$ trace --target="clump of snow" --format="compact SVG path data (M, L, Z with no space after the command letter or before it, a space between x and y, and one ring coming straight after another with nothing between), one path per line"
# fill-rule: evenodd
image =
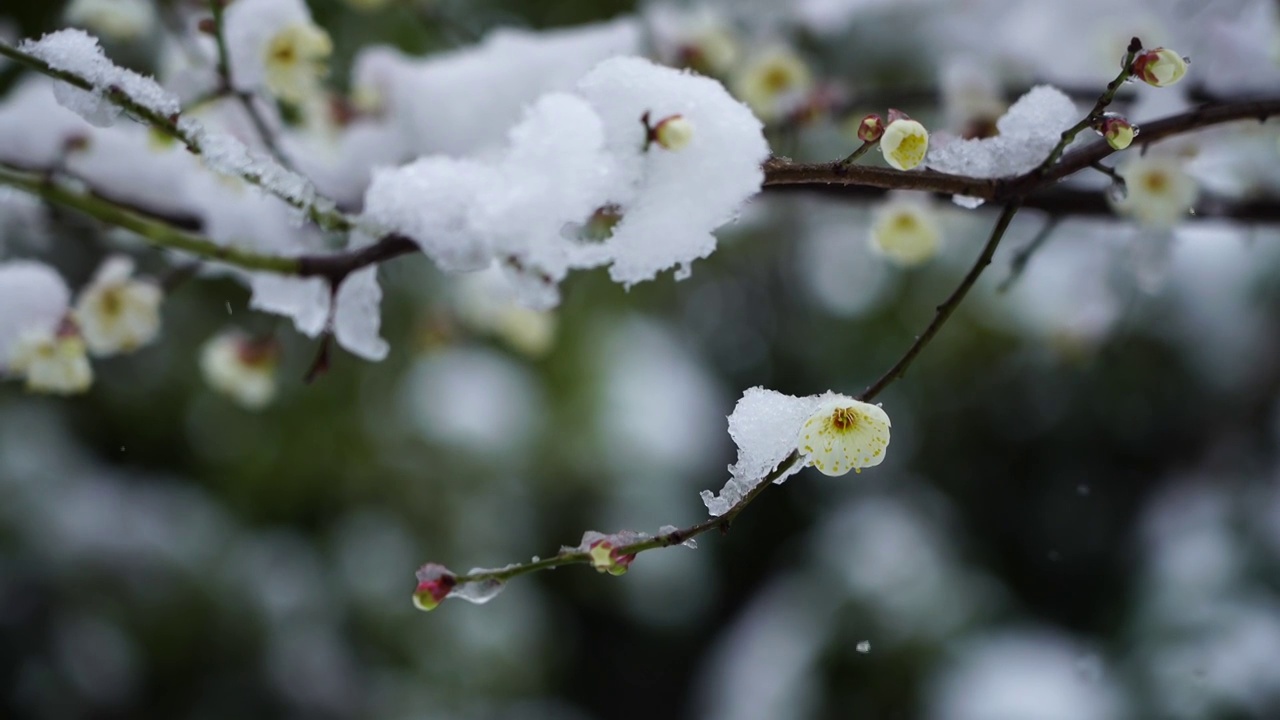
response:
M558 302L557 284L573 269L609 266L612 279L628 285L655 277L658 273L679 265L678 277L687 275L689 263L715 250L713 230L734 217L745 200L758 191L763 178L760 164L769 152L759 122L716 81L663 67L639 58L616 58L600 64L580 82L576 93L551 93L540 98L509 133L507 149L499 155L464 159L429 157L399 168L377 170L365 200L366 217L378 226L410 236L445 270L478 270L496 262L505 269L521 302L533 307L550 307ZM654 121L679 114L696 129L688 145L676 151L647 143L648 133L641 119L647 112ZM603 241L582 240L573 233L604 207L622 217Z
M25 40L20 46L21 50L43 61L53 68L76 75L90 84L94 89L86 90L61 82L55 84L54 92L59 103L74 111L96 127L110 126L121 113L121 108L109 101L106 95L110 92L120 92L138 105L162 116L169 117L180 112L179 100L150 78L117 66L106 57L96 38L79 29L64 29L44 36L38 41Z
M729 466L730 478L717 496L709 491L702 491L701 497L711 515L721 516L756 487L792 453L796 451L800 429L824 400L824 396L795 397L755 386L745 392L728 418L729 432L739 450L737 462ZM780 483L803 468L803 463L795 463L773 482Z
M0 370L11 363L16 346L23 338L34 334L52 336L68 312L70 301L70 291L61 277L54 269L42 263L34 261L17 260L0 264Z
M525 108L544 93L571 90L575 82L604 59L640 52L640 30L634 18L567 29L536 32L513 29L498 29L473 46L419 60L407 58L385 47L366 48L356 60L355 87L374 89L401 128L407 147L414 153L464 155L501 145L508 129L518 122Z
M939 133L935 137L926 161L928 167L937 171L984 178L1004 177L1030 171L1043 162L1061 138L1061 133L1079 120L1080 114L1069 97L1052 86L1042 85L1033 88L1020 98L997 122L998 135L989 138L965 140Z

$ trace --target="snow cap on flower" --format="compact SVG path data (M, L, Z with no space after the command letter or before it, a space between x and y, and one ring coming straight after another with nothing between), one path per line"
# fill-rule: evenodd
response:
M457 584L456 576L445 567L434 563L428 563L419 568L415 573L418 583L413 595L413 605L421 611L430 611L436 608L450 594Z
M885 127L883 119L877 114L869 114L860 121L857 127L857 137L864 142L874 142L881 139L884 133Z
M1169 156L1148 155L1131 157L1117 167L1116 171L1125 181L1125 196L1112 201L1116 210L1135 219L1140 225L1159 230L1172 228L1185 218L1198 196L1198 184L1186 171L1182 159Z
M35 392L67 395L85 392L90 386L94 377L87 357L85 343L73 321L66 319L53 334L32 328L18 338L12 353L10 370L25 377L27 390Z
M33 335L53 338L67 314L70 300L70 292L60 275L52 268L40 262L18 260L0 263L0 371L11 368L15 351L20 341Z
M814 461L815 454L803 447L806 433L814 439L814 450L828 473L838 464L828 456L840 452L857 461L856 465L845 466L841 473L852 467L867 467L879 463L889 439L889 420L880 408L830 392L820 395L796 397L755 386L745 392L728 418L729 432L738 450L737 461L729 467L731 476L718 495L706 490L700 495L711 516L722 516L767 479L779 484ZM849 408L851 418L867 418L856 427L841 420L848 432L835 435L828 452L822 424L833 420L835 410ZM861 442L868 434L874 441ZM840 440L839 450L834 440Z
M915 199L896 199L886 202L874 212L870 235L871 246L874 250L900 265L913 266L929 260L937 253L941 237L941 230L935 213L928 203Z
M316 25L302 0L237 0L226 9L224 26L233 80L240 90L253 90L264 87L274 95L285 101L298 104L313 96L319 89L319 81L327 72L325 62L332 51L332 43L327 33Z
M1138 133L1138 129L1134 126L1124 117L1114 113L1108 113L1103 116L1100 126L1100 130L1110 147L1116 150L1123 150L1129 147L1133 139Z
M733 80L733 90L735 95L749 106L756 116L767 123L781 119L800 106L812 88L814 83L811 71L805 61L789 48L780 46L766 51L752 59L738 71Z
M88 349L96 356L108 356L127 351L131 351L154 340L160 329L160 316L159 309L163 294L159 285L153 281L132 279L134 264L130 258L123 256L113 256L104 261L89 284L82 289L74 310L76 319Z
M1134 75L1143 81L1155 87L1163 87L1174 84L1181 80L1187 71L1188 60L1173 50L1162 47L1142 52L1134 61L1133 68Z
M263 408L273 400L277 391L276 372L279 360L279 347L273 338L257 339L251 338L237 330L229 330L218 334L206 342L201 352L200 363L205 380L213 389L230 397L243 407L254 410Z
M824 474L831 476L843 475L852 469L859 473L862 468L875 466L882 462L890 437L890 420L883 408L842 395L828 393L801 427L799 449L807 456L810 463Z
M929 135L923 125L897 110L890 110L889 121L880 140L880 148L888 164L897 170L910 170L920 165L924 160L928 149Z
M64 11L64 17L67 23L87 28L100 36L113 40L124 41L139 39L149 33L156 20L154 4L149 0L73 0Z
M681 114L675 114L661 119L651 128L650 133L651 140L667 150L677 151L687 146L693 137L694 131L693 124Z

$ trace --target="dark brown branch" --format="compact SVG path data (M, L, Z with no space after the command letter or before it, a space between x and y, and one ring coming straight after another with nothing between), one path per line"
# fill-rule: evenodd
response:
M784 158L772 158L764 164L765 188L784 186L846 186L912 190L973 197L996 202L1022 201L1059 181L1117 152L1100 139L1080 149L1068 152L1043 175L1035 170L1018 176L994 179L975 178L930 171L903 172L890 169L858 166L843 166L839 163L796 163ZM1280 113L1280 96L1208 106L1141 125L1140 143L1146 145L1168 137L1226 123L1252 119L1261 121Z

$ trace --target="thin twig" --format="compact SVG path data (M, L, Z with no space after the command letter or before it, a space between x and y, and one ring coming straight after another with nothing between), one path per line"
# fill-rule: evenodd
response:
M194 155L204 155L203 131L190 120L183 121L178 113L168 117L137 102L121 89L115 87L99 88L77 74L53 68L42 60L0 41L0 56L8 57L52 78L93 93L100 93L105 99L125 111L136 120L183 144ZM337 232L347 232L354 228L355 222L343 213L336 210L333 202L322 198L308 199L283 190L272 178L273 174L286 173L301 178L269 158L260 158L259 163L268 166L263 169L242 168L236 175L249 183L258 187L304 213L308 219L322 229Z
M902 377L916 358L938 333L958 307L990 262L1006 231L1020 207L1018 203L1014 202L1005 206L995 225L989 238L968 272L948 298L937 308L933 319L923 333L919 335L903 356L883 375L858 396L859 400L870 401L896 380Z
M614 551L617 556L633 555L654 549L669 547L683 543L713 529L727 530L736 517L777 479L790 470L801 460L798 452L792 452L788 457L781 461L775 470L770 473L724 514L685 528L662 533L648 539L617 547ZM569 550L534 562L513 564L503 568L476 571L456 577L457 584L494 581L503 582L519 576L542 570L573 564L592 564L592 558L588 553L574 550Z
M1032 239L1014 255L1010 263L1010 271L1008 277L996 288L999 293L1007 292L1023 273L1033 254L1037 252L1047 241L1061 220L1061 216L1049 216L1044 224Z
M295 170L279 147L274 134L256 105L252 94L235 90L230 63L230 57L224 31L224 0L209 0L213 23L212 30L216 45L217 53L216 70L219 78L220 94L233 96L243 108L250 120L264 147L281 165L291 170Z
M862 145L845 158L839 162L843 166L848 166L853 164L861 157L878 144L878 141L864 141Z

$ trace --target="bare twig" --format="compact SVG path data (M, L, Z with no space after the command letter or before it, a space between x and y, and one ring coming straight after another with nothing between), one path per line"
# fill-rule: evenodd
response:
M1032 239L1014 255L1010 263L1010 271L1008 277L997 287L998 292L1003 293L1007 292L1023 273L1032 256L1045 244L1061 220L1061 216L1049 216L1044 224Z
M903 355L889 370L860 394L857 399L869 401L877 396L892 383L903 376L916 358L936 335L958 307L990 262L1003 237L1020 206L1016 202L1006 205L996 222L991 234L971 268L948 298L936 308L934 318Z
M794 467L801 459L798 452L793 452L741 499L724 514L685 528L662 533L648 539L620 546L613 551L619 556L632 555L654 549L669 547L683 543L713 529L727 530L736 517L777 479ZM494 581L503 582L519 576L542 570L573 564L592 564L589 553L572 550L562 552L550 557L527 563L518 563L497 569L476 571L456 577L457 584Z
M295 169L285 156L279 147L273 132L255 103L253 94L239 91L234 88L228 48L224 31L224 0L209 0L212 17L212 32L217 48L217 69L221 95L234 96L246 113L265 148L281 165L291 170Z

